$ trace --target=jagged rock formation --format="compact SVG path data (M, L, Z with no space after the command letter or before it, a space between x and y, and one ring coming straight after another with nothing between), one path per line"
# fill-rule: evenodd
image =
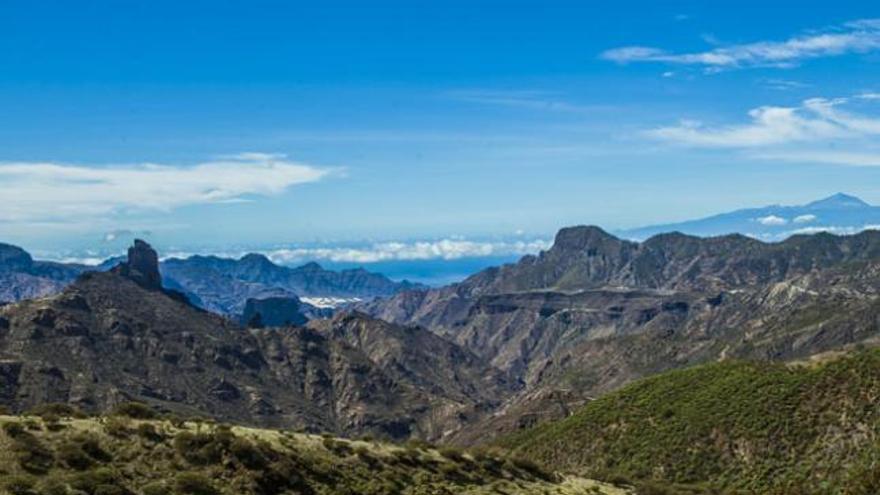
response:
M471 411L492 409L511 388L505 377L468 352L424 330L394 326L359 314L345 315L316 327L294 327L246 330L224 318L194 307L167 290L157 290L155 253L144 243L135 244L130 261L109 272L87 272L57 296L0 307L0 403L19 411L45 402L68 402L91 411L104 410L121 401L140 400L171 411L205 414L232 421L289 428L302 427L353 435L371 433L397 438L413 436L436 438L459 427ZM369 340L354 339L355 332L370 332ZM405 348L407 358L396 356ZM437 370L452 370L448 376ZM415 363L428 363L416 369Z
M880 232L868 231L852 236L815 235L793 237L782 243L769 244L737 235L706 239L666 233L639 244L618 239L593 226L561 229L552 248L536 256L527 256L516 264L485 270L458 284L436 290L407 292L362 306L370 314L396 323L422 325L470 350L528 385L524 391L507 402L499 413L470 430L472 435L484 435L494 428L501 432L520 422L519 416L536 412L529 402L556 392L574 402L583 401L642 376L685 365L730 357L781 359L798 357L877 337L880 311Z
M162 281L159 269L158 253L150 247L147 243L140 239L136 239L133 246L128 249L127 258L127 262L121 263L111 270L112 271L135 282L142 287L149 290L162 290Z

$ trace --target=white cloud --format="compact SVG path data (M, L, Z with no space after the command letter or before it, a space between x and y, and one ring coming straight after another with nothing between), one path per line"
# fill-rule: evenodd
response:
M782 161L800 163L819 163L860 167L873 167L880 166L880 152L858 152L829 150L772 150L752 153L749 156L753 158L771 161Z
M757 218L756 221L763 225L768 226L778 226L785 225L788 223L787 219L778 216L772 215L768 215L768 216Z
M852 101L848 98L827 99L823 98L810 98L797 107L763 106L749 111L750 122L743 124L711 127L697 121L685 120L675 126L668 126L646 131L646 135L652 138L686 146L725 148L751 148L802 142L814 142L838 139L855 139L880 135L880 118L841 110Z
M480 257L533 254L550 248L552 242L544 240L522 241L500 241L494 242L472 241L456 239L444 239L433 241L395 242L377 243L363 247L346 247L286 248L263 252L276 263L287 264L310 260L324 260L336 262L371 263L383 261L426 260L435 259L450 260L473 257Z
M793 222L797 224L809 223L814 221L817 220L817 216L813 214L803 214L805 215L800 215L794 218Z
M745 44L723 46L702 52L680 53L671 53L656 47L636 46L622 47L605 51L601 54L602 58L620 63L643 62L655 62L668 64L701 66L713 71L736 68L755 67L770 67L787 68L797 66L802 60L824 57L828 57L854 53L867 53L880 49L880 18L855 21L820 32L795 36L783 41L762 41Z
M190 166L147 164L102 167L51 163L15 162L0 162L0 222L24 223L53 222L102 218L116 214L147 211L168 211L187 205L233 202L243 200L252 195L265 196L279 194L294 185L321 180L329 171L304 164L289 161L282 155L248 153Z

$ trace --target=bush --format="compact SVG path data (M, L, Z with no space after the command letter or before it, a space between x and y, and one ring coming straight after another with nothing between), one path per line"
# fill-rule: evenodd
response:
M26 431L23 431L15 436L12 449L16 456L21 467L26 471L33 474L44 474L53 467L55 459L52 451L47 448L37 437Z
M444 447L439 450L440 455L450 460L457 462L461 462L465 461L464 454L462 450L454 447Z
M29 411L28 414L41 417L45 420L47 415L50 416L61 417L84 418L87 416L79 409L72 405L64 403L44 403L36 406Z
M101 467L81 473L71 479L70 484L72 488L94 495L121 495L129 493L122 483L122 477L112 468Z
M202 475L195 473L180 473L175 480L175 492L182 495L219 495L218 491L213 485L210 479Z
M7 422L2 425L2 428L6 435L13 439L17 438L21 435L26 433L26 430L22 424L18 422Z
M2 482L2 487L11 495L33 495L34 493L33 489L37 481L31 476L15 475L5 476Z
M109 435L118 438L126 438L130 436L132 432L131 425L131 421L126 417L111 417L106 419L104 426L105 432Z
M73 443L63 443L56 450L58 458L67 468L78 470L86 470L94 465L94 460L89 456L77 445Z
M154 482L144 486L141 490L141 495L170 495L171 492L164 482Z
M113 410L113 415L128 417L134 419L139 419L144 420L155 419L158 417L158 413L147 405L139 402L128 402L117 405Z
M262 449L250 441L244 438L235 438L230 444L229 449L231 454L243 465L247 468L253 470L263 469L267 466L269 461L263 450L269 449Z
M228 449L234 437L230 432L217 431L213 434L209 433L199 433L183 432L177 435L174 440L174 447L181 456L191 464L202 465L210 465L219 463L222 459L224 451Z
M156 429L155 425L148 423L141 423L136 429L137 434L141 437L149 441L154 442L160 442L164 440L164 436Z
M522 457L514 457L510 459L511 464L521 471L524 471L536 477L546 481L550 481L554 480L554 476L542 466L536 462Z

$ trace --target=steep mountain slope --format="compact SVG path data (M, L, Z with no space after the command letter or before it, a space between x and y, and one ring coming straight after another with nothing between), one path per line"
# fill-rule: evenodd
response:
M824 230L837 233L854 233L867 228L880 226L880 207L871 205L854 196L839 193L829 197L800 206L787 206L775 205L758 208L744 209L700 219L677 223L649 226L618 232L620 236L627 239L643 240L662 233L677 232L700 236L717 236L735 233L745 234L765 240L782 240L794 234L818 232Z
M295 268L290 268L277 265L263 255L249 254L237 260L210 256L195 256L184 259L167 259L162 264L162 273L170 285L194 297L194 301L201 306L221 314L235 315L241 314L246 300L251 298L286 297L294 295L300 298L372 299L422 287L408 282L395 282L380 274L371 273L362 269L343 270L338 272L326 270L316 263L311 263Z
M564 469L603 477L619 475L632 478L701 485L727 491L741 490L745 493L829 493L868 494L880 491L880 477L876 468L880 455L880 412L875 403L880 391L880 350L869 350L824 362L787 365L743 362L724 362L673 371L645 379L589 403L569 418L515 434L501 442L518 454Z
M243 329L232 322L188 304L178 293L161 288L154 250L139 242L129 253L129 262L105 273L88 272L61 293L50 298L31 300L0 308L0 402L20 411L44 402L68 402L94 412L134 398L174 411L195 412L251 424L309 428L348 434L371 432L400 439L415 435L431 439L458 428L470 411L491 408L510 387L501 375L476 358L422 329L397 327L359 315L346 315L320 328ZM415 362L430 363L430 368L407 368L405 360L382 361L411 344ZM347 329L353 325L371 332L370 347L347 338ZM434 369L455 369L450 383ZM448 346L441 354L427 354L442 345Z
M461 283L441 289L403 293L362 307L375 316L405 324L420 324L470 350L526 384L524 391L511 398L500 410L455 435L458 442L470 443L489 433L503 433L527 424L566 414L574 405L647 375L682 366L728 357L780 360L798 357L877 337L880 311L880 232L869 231L853 236L838 237L828 234L793 237L782 243L768 244L740 236L704 239L675 234L660 235L640 244L620 240L592 226L561 230L552 249L534 257L524 257L519 263L481 272Z
M3 416L0 437L0 491L17 494L164 494L231 495L404 494L473 495L497 493L576 495L585 493L623 495L630 491L580 478L556 476L527 461L487 452L470 453L419 446L402 446L214 424L124 417L60 418L52 411L40 418Z

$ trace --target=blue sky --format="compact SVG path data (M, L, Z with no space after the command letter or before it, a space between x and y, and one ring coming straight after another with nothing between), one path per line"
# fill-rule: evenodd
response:
M43 253L119 250L131 235L142 235L167 250L235 252L259 246L286 251L292 259L312 257L341 262L510 255L538 249L560 226L589 223L613 229L680 220L746 206L806 202L841 190L880 204L880 9L872 2L772 2L662 2L359 2L65 2L11 0L0 5L0 239Z

